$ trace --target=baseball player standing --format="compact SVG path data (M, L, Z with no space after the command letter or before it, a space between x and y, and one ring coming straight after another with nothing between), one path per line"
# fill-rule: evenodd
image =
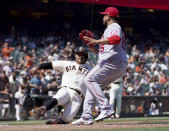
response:
M120 118L121 108L122 93L123 89L123 78L120 78L116 80L110 84L111 88L110 86L109 97L109 102L112 110L116 109L115 110L115 115L113 115L109 118L113 119L116 118L116 119ZM116 105L115 103L116 101Z
M81 47L75 54L76 61L67 61L59 60L46 63L40 64L38 68L36 67L35 67L31 70L35 71L38 69L54 69L62 71L63 75L62 76L62 82L61 84L62 88L54 95L52 99L47 101L44 105L37 110L35 118L38 119L45 114L45 112L53 108L54 106L59 105L64 106L64 111L60 118L54 119L50 119L46 121L46 124L64 124L68 123L73 120L74 117L78 111L81 105L83 96L85 96L86 92L86 88L87 89L84 83L84 79L88 72L91 68L88 64L85 64L88 58L88 55L86 51Z
M22 120L22 116L21 118L22 114L21 116L23 110L23 106L26 98L27 96L26 92L25 91L25 87L22 85L20 85L19 90L15 93L16 105L15 103L16 114L15 112L16 119L17 121L21 121Z
M99 13L104 15L103 20L103 24L107 26L101 39L97 40L94 39L89 37L83 36L84 40L87 41L91 51L92 51L99 54L98 64L91 70L85 78L84 82L87 87L88 91L87 90L86 94L83 107L83 113L80 119L71 123L76 125L81 124L92 124L92 113L93 103L95 99L101 110L101 111L97 118L95 118L96 122L97 122L109 117L115 113L111 109L111 107L108 100L105 96L102 90L103 87L105 87L115 80L121 77L125 74L127 66L127 58L126 53L124 49L123 36L122 30L119 24L118 25L119 11L114 7L109 7L107 8L106 8L105 12L101 12ZM99 52L93 47L90 45L97 45L95 44L99 44ZM90 120L90 122L86 121Z

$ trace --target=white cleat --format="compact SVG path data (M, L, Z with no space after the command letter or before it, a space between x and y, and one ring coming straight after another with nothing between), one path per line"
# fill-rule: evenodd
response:
M113 114L112 117L111 115L109 119L113 120L114 119L119 119L120 117L121 116L117 114Z
M81 118L77 120L73 122L72 121L72 125L92 125L93 123L93 119L85 120L82 118Z
M118 119L120 118L120 115L117 114L115 115L117 120Z
M97 118L95 118L95 121L98 122L110 117L111 116L114 114L114 111L108 111L105 110L101 111L101 112Z

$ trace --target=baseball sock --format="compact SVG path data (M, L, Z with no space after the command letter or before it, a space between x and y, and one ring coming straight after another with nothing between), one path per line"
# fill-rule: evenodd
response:
M57 99L56 98L52 98L52 99L47 101L44 105L45 106L47 111L51 109L58 104Z

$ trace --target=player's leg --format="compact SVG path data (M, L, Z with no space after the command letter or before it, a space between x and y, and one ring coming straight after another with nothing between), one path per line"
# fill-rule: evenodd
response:
M19 121L21 120L21 116L22 110L23 107L20 105L16 104L15 106L16 112L16 120Z
M54 119L50 119L46 121L46 124L66 124L72 121L75 116L77 113L81 105L82 101L82 99L80 95L75 91L71 89L67 88L67 90L69 94L70 98L69 96L69 101L64 104L65 105L64 107L64 111L62 115L58 118Z
M73 90L69 89L69 91L71 98L69 102L65 105L64 111L61 117L63 121L67 122L67 123L71 122L79 110L80 106L81 106L82 100L81 96L78 95L80 94L78 94Z
M45 102L44 106L40 107L36 112L36 114L35 118L38 119L45 114L45 112L53 108L57 105L64 105L69 101L70 97L66 87L62 87L56 94L56 95L53 96L53 98Z
M81 118L71 123L74 125L88 125L93 124L93 116L92 111L94 108L95 103L95 99L89 91L87 89L86 94L83 105L83 112Z
M101 112L99 116L94 120L99 121L112 115L114 112L111 111L111 108L107 98L105 96L100 86L105 86L102 84L109 84L116 79L120 77L124 74L125 70L123 67L123 65L114 65L107 63L106 64L102 66L98 65L95 66L89 73L86 77L85 79L85 83L88 89L96 99L98 103L101 110Z
M114 111L115 104L116 94L117 91L115 85L116 87L116 85L112 83L111 86L109 93L109 101L111 108L112 111ZM114 115L111 116L114 117Z
M121 109L122 95L123 83L118 84L119 87L118 90L116 97L116 102L117 100L116 105L116 118L119 118L120 117Z

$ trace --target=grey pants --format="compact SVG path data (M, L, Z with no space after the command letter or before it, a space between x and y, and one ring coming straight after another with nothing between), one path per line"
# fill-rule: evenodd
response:
M92 118L92 109L94 105L94 104L98 104L99 107L101 111L106 110L111 110L111 108L107 98L105 96L102 90L104 88L110 84L112 82L117 79L121 77L125 74L126 70L127 64L123 62L117 61L118 62L108 63L103 64L105 65L100 66L99 64L94 67L89 73L84 80L87 87L87 90L84 102L83 108L83 112L82 117L85 118Z

